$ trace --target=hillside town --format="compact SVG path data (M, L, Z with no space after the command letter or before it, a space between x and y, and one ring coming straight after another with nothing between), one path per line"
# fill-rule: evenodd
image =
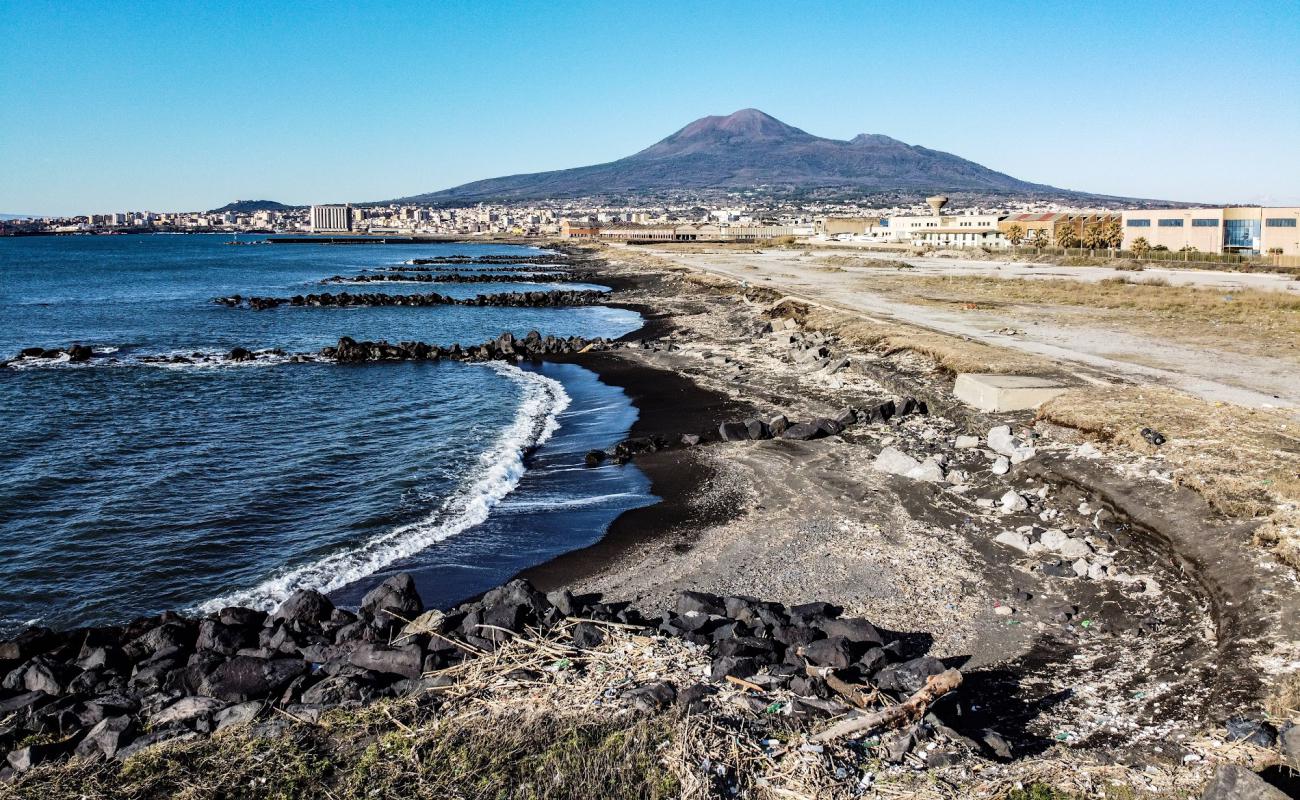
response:
M950 205L947 196L934 196L919 204L872 208L846 203L761 203L610 206L576 200L526 204L481 204L459 208L440 208L414 204L360 205L340 204L201 212L136 211L0 220L0 235L167 233L298 234L434 237L537 237L632 242L762 242L790 238L883 247L898 246L939 249L1031 247L1082 248L1086 249L1292 257L1300 256L1300 207L1274 208L1254 207L1091 209L1039 201L1010 202L1000 206Z

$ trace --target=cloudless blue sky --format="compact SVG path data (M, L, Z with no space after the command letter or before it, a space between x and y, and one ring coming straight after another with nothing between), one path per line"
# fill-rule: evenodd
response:
M402 3L59 3L0 0L0 212L59 213L213 208L240 197L296 203L375 200L439 189L474 179L604 162L638 151L700 116L755 107L817 135L843 139L867 131L950 152L1023 179L1100 193L1213 202L1300 203L1300 2L923 3L423 2Z

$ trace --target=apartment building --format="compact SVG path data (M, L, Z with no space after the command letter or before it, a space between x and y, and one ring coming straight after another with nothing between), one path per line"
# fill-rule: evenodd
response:
M352 210L350 205L313 205L310 211L309 223L311 232L352 232Z

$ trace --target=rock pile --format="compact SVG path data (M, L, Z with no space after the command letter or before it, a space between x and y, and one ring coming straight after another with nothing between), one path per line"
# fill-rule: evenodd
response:
M583 282L591 280L595 277L588 273L521 272L517 278L504 276L497 274L478 274L419 272L410 273L393 273L365 274L354 276L344 276L338 275L322 280L322 284L373 283L382 282L453 283L499 283L511 280L519 280L531 283L548 282Z
M846 428L856 425L883 422L917 413L925 415L928 411L925 402L910 397L899 400L889 400L866 409L846 406L830 418L819 418L806 422L792 423L782 414L767 420L752 418L721 423L718 431L720 439L724 441L760 440L778 438L803 441L841 434Z
M867 619L841 617L837 608L823 602L787 607L750 598L682 591L674 608L651 620L625 603L606 603L596 595L577 597L566 591L545 594L517 579L451 611L426 610L409 576L399 573L367 593L356 612L337 608L324 595L305 589L287 598L273 613L234 607L196 618L170 612L121 625L58 632L35 627L0 645L0 750L7 753L4 773L23 772L38 763L67 756L123 758L159 742L194 737L252 721L278 707L288 717L313 721L327 708L359 706L381 698L404 696L447 684L438 671L494 651L512 637L531 637L563 626L577 648L600 646L609 622L680 639L704 649L712 659L708 675L691 687L651 681L628 694L648 709L675 703L690 708L712 693L709 683L736 682L762 690L788 690L797 698L783 713L811 717L837 716L861 704L859 692L875 691L901 700L947 669L938 659L909 652L901 639L876 629Z
M499 255L471 256L446 256L411 259L410 265L451 264L560 264L567 263L568 257L561 255L538 254L523 256Z
M484 262L454 261L456 262L440 262L445 266L414 266L410 265L379 267L369 271L378 272L435 273L453 271L463 267L478 268L478 263L488 263ZM571 269L569 265L545 263L527 263L511 266L490 266L492 273L515 272L531 272L543 270L549 273L562 273Z
M509 292L480 295L470 298L456 298L436 293L402 295L381 293L352 294L347 292L300 295L289 297L242 297L238 295L214 299L216 303L233 308L245 307L255 310L273 309L283 305L298 307L428 307L445 305L487 307L561 307L590 305L600 303L608 298L608 292L596 290Z
M341 363L355 363L406 360L434 360L479 361L536 359L610 349L613 345L602 337L595 338L542 336L536 331L531 331L524 337L519 339L507 331L495 339L478 345L463 347L457 343L446 347L419 342L403 342L396 344L385 342L356 341L350 337L341 337L336 346L322 349L319 356Z
M254 350L236 346L227 354L195 353L135 357L138 362L152 364L218 364L278 360L296 363L310 363L324 360L342 363L358 363L407 360L434 361L442 359L467 362L539 360L551 357L574 355L583 352L604 351L623 346L601 337L594 338L543 336L538 331L531 331L521 339L508 332L481 344L466 346L456 344L446 347L419 342L404 342L393 344L386 342L357 341L348 336L341 337L336 346L324 348L317 353L290 353L278 348ZM1 367L31 359L57 359L70 351L27 348L18 358L0 362ZM72 356L73 361L86 361L92 356L88 347Z
M73 344L66 348L48 348L34 347L24 348L15 358L0 362L0 367L7 366L14 362L29 360L50 361L63 359L75 363L84 363L91 359L93 352L89 346L78 344Z

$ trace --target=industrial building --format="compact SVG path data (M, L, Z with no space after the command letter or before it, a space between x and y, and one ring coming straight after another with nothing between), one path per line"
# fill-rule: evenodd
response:
M1135 210L1123 212L1124 249L1132 251L1134 242L1141 238L1152 248L1163 247L1175 252L1187 248L1209 253L1233 253L1245 255L1300 255L1300 208L1223 207L1217 208Z

